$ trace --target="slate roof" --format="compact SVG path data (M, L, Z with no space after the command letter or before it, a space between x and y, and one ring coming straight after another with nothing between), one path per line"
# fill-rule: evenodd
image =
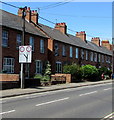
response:
M110 55L112 55L112 52L106 48L104 47L99 47L95 44L89 41L85 42L83 41L79 38L75 36L68 34L67 35L62 33L58 30L52 28L48 26L42 24L38 24L39 27L49 35L49 37L53 38L55 40L65 43L75 46L83 48L94 51L105 54ZM13 28L19 30L23 31L22 30L22 18L18 16L5 11L0 9L0 14L2 17L2 22L0 19L0 25L5 26L11 28ZM26 27L25 31L29 33L37 35L43 37L47 38L46 36L30 23L26 21L25 24Z
M0 25L15 29L22 31L22 18L18 16L5 11L0 9L0 14L2 18L2 20L0 20ZM26 27L25 31L32 34L47 38L46 36L31 24L29 22L25 21L25 27Z
M48 26L41 24L39 24L39 27L44 31L52 38L55 40L59 40L58 41L72 45L83 48L97 52L109 55L112 55L112 52L106 48L101 46L100 47L93 43L89 41L85 42L83 41L79 38L75 36L68 34L67 35L62 33L58 30L52 28Z

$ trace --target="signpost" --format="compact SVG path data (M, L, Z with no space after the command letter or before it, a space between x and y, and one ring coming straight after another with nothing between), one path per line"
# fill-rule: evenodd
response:
M26 63L31 63L32 55L32 46L28 45L29 46L19 46L19 63L21 63L21 87L23 90L24 86L24 81L23 68L23 64Z
M31 63L31 60L32 56L31 58L32 54L32 46L20 46L19 49L19 63Z

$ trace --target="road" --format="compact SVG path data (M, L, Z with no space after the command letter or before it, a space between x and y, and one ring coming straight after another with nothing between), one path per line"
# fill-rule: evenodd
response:
M112 99L112 83L107 83L109 84L104 84L89 86L81 87L77 88L73 88L61 90L53 91L42 93L33 94L29 95L25 95L16 97L9 98L5 98L0 101L2 104L2 111L0 114L4 118L97 118L101 119L102 118L109 117L112 112L112 108L113 104Z

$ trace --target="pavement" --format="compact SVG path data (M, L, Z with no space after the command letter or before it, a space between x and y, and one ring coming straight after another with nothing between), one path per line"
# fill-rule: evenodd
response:
M19 88L13 89L1 90L0 93L0 98L4 98L17 96L30 94L43 92L52 91L64 89L73 88L85 86L95 85L99 84L103 84L112 82L112 80L110 79L108 80L106 80L94 82L87 82L73 83L60 84L48 86L42 87L44 86L40 86L32 88L27 88L23 89Z

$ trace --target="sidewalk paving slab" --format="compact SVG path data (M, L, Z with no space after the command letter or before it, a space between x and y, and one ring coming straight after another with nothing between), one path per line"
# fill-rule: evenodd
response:
M87 82L73 83L60 84L48 86L42 87L44 86L40 86L32 88L27 88L23 89L19 88L13 89L1 90L0 93L0 98L4 98L17 96L30 94L43 92L52 91L64 89L73 88L92 85L102 84L114 82L110 79L110 80L106 80L94 82Z

